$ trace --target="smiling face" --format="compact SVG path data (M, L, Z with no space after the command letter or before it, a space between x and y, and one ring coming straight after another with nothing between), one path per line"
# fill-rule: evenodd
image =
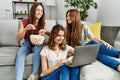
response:
M55 37L54 42L57 44L61 44L63 42L64 38L64 31L61 30L57 33L59 34Z
M43 14L43 9L41 5L38 5L35 11L35 17L36 19L40 19Z
M68 12L66 18L66 20L68 24L72 23L70 16L70 12Z
M65 29L62 25L58 24L57 24L54 26L53 27L50 34L48 44L49 48L54 50L54 47L57 46L58 48L58 45L60 49L65 50L66 48L66 38Z

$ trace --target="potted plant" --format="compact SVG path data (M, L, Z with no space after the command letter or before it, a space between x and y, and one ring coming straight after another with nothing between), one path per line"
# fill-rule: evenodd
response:
M37 0L34 0L34 2L37 2Z
M68 7L72 7L77 8L80 12L82 21L83 19L83 22L86 18L87 16L88 18L88 9L89 11L90 7L94 7L96 10L97 8L98 7L96 2L93 1L95 0L64 0L65 2L65 7L67 8Z

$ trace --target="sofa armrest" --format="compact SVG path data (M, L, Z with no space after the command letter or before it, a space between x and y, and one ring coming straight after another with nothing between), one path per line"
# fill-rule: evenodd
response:
M116 38L115 39L114 44L114 48L120 50L120 29L119 31Z
M8 46L6 45L15 46L19 46L19 45L16 39L16 36L18 32L19 20L0 20L0 42L1 46Z

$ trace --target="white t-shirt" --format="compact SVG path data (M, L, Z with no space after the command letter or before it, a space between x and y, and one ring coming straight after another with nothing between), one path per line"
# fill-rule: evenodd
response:
M64 50L60 50L58 57L53 50L48 48L48 46L45 46L42 50L40 54L43 56L46 56L48 63L49 68L50 68L56 65L59 60L63 60L67 58L67 55L72 47L71 47L67 45L66 48L66 50L62 51Z
M91 36L95 36L93 34L87 25L84 24L83 27L82 32L82 36L80 42L80 43L84 45L87 41L87 37Z

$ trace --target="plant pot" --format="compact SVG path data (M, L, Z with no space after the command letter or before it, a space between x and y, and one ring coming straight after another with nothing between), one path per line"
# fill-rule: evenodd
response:
M24 0L19 0L21 2Z
M34 2L37 2L37 0L34 0Z

